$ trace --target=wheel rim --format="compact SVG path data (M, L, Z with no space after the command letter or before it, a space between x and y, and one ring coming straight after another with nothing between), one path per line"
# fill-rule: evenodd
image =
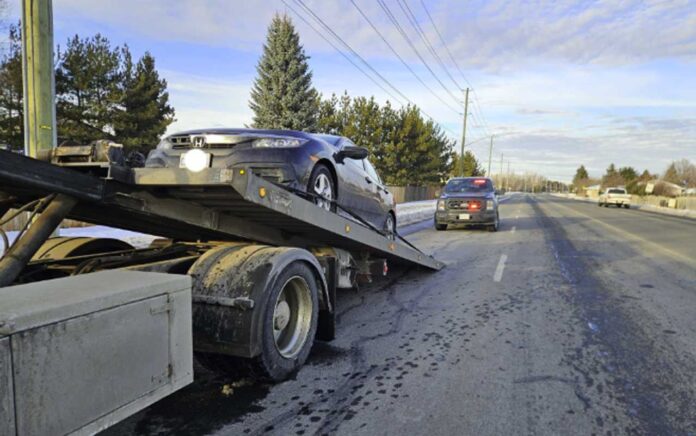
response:
M305 279L299 276L294 276L285 283L276 300L273 316L273 334L276 348L283 358L294 358L300 353L307 339L311 324L312 312L312 302L310 289Z
M385 224L385 232L388 239L394 240L395 238L394 220L391 214L388 214Z
M317 175L314 181L313 187L314 193L318 196L315 200L316 204L325 209L326 210L330 210L331 204L331 200L333 200L333 190L329 176L323 173Z

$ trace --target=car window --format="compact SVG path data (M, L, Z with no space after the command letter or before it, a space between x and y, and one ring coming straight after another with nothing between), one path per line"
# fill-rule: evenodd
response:
M626 192L625 190L621 189L611 189L607 192L610 194L625 194Z
M479 192L484 192L493 191L493 187L492 182L488 179L469 178L471 179L455 179L451 180L445 185L444 190L445 193L456 193Z
M382 182L377 172L369 160L365 159L363 161L365 169L365 170L370 177L375 181L380 184L382 184Z

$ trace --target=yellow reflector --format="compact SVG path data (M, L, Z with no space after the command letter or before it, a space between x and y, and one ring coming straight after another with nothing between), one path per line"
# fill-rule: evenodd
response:
M266 188L264 187L260 187L259 190L259 195L262 199L263 198L266 196Z
M245 170L244 169L240 169L239 172L240 175L244 175L245 174Z
M346 224L345 227L346 234L347 233L349 233L351 229L350 225Z

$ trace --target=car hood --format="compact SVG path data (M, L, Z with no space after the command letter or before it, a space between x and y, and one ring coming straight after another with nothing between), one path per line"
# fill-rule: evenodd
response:
M469 192L467 193L443 193L440 198L444 199L453 198L481 198L479 199L494 198L494 192Z

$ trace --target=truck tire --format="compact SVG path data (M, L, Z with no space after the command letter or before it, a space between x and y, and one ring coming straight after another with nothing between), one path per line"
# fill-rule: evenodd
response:
M305 362L311 349L316 334L318 315L318 292L315 278L312 271L305 263L297 261L291 264L281 273L268 292L262 320L263 325L262 334L261 355L255 359L261 377L276 381L284 380L296 372Z
M193 279L193 343L200 363L213 370L238 375L240 368L256 378L275 382L287 379L304 364L313 344L318 327L319 307L326 304L325 282L316 258L305 250L289 247L275 247L241 243L213 248L207 252L188 270Z
M497 212L496 215L495 220L493 224L488 226L488 230L491 232L497 232L499 229L499 216Z

